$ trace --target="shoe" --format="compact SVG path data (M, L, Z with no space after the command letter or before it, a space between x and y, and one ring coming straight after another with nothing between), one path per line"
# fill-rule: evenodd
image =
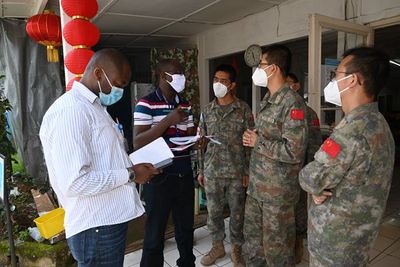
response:
M223 243L223 241L213 241L213 245L210 251L202 257L201 261L200 261L202 265L207 266L209 266L215 263L216 260L225 256L225 251Z
M243 261L241 246L236 245L232 245L231 255L231 259L234 267L245 267L244 260Z

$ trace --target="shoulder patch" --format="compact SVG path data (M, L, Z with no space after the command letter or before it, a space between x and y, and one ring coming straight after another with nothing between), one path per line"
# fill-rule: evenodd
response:
M322 146L322 150L326 152L331 158L336 158L338 154L339 154L341 150L341 146L334 141L333 139L329 138L327 139L326 139Z
M320 122L318 118L314 119L313 119L311 123L312 126L320 126Z
M298 109L292 109L290 115L291 119L298 120L304 120L304 110Z

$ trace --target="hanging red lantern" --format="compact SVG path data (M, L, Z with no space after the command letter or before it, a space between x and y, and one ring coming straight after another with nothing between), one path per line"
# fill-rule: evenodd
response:
M62 44L61 30L61 26L60 17L56 15L51 10L46 10L41 14L35 15L28 19L26 27L26 31L31 38L37 42L47 47L47 58L49 62L58 62L58 49Z
M75 77L71 79L68 83L66 87L66 91L68 91L72 89L73 82L75 81L79 81L81 80L81 76L75 76Z
M93 17L97 14L98 8L97 0L84 0L86 1L78 0L62 0L61 3L63 9L66 14L72 18L82 18L88 20Z
M63 31L63 35L65 39L70 45L75 46L81 46L92 47L98 42L100 37L100 33L97 27L93 24L88 21L80 19L74 19L69 22L64 26Z
M83 74L86 67L86 66L93 55L94 51L87 49L82 48L80 49L75 49L69 52L65 58L64 63L68 70L72 73L79 75L79 74Z

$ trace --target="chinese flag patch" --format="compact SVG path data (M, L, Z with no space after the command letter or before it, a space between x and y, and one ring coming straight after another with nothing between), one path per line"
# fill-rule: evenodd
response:
M293 109L295 110L291 110L290 117L291 115L291 119L298 120L304 120L304 111L300 109Z
M322 150L326 152L330 157L335 158L339 154L341 150L341 146L335 142L335 141L330 138L327 138L322 146Z
M313 119L312 122L312 126L320 126L320 122L319 119Z

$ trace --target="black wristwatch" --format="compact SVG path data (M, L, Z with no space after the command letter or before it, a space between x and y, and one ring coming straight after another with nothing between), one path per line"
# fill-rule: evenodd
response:
M129 181L131 182L135 182L136 178L135 173L133 169L134 168L127 168L129 176Z

